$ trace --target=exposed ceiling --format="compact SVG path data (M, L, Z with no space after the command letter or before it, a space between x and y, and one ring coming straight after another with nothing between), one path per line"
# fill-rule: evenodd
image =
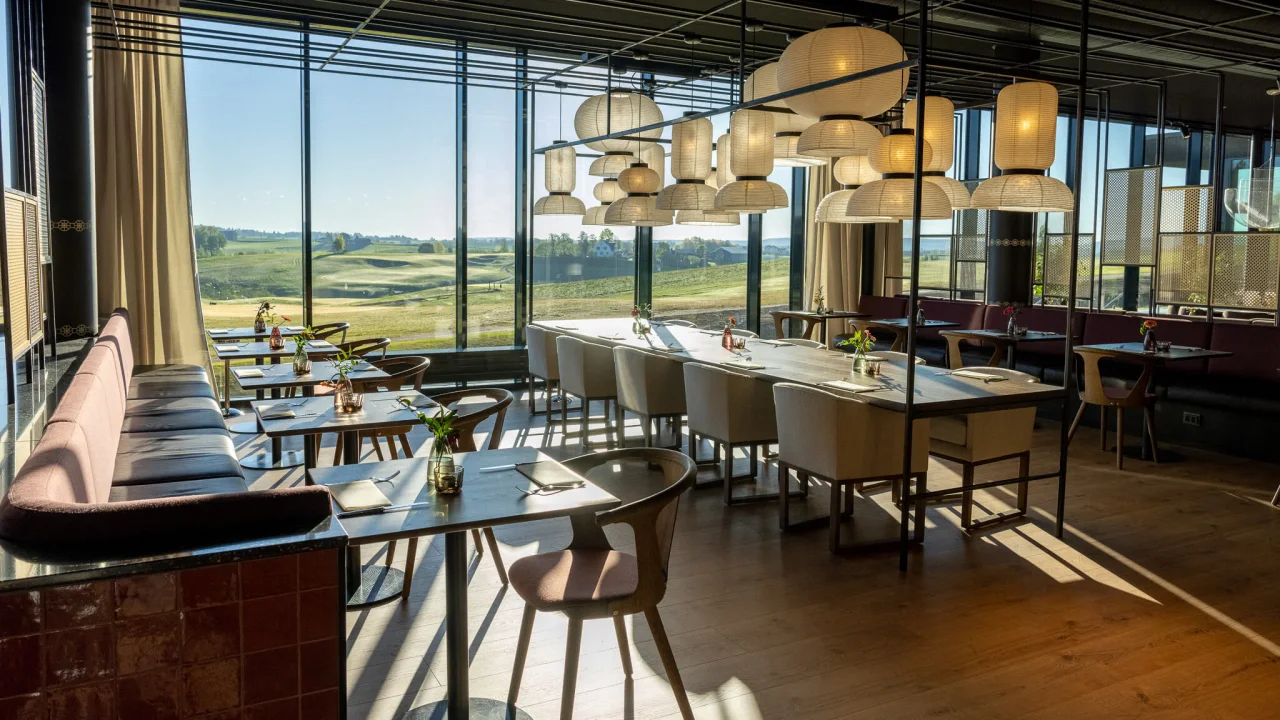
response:
M312 28L332 33L335 45L359 26L362 33L465 40L479 46L524 46L537 53L590 63L602 70L610 56L616 74L656 73L663 76L706 77L706 72L721 72L725 94L745 43L747 67L776 58L792 37L842 19L873 24L893 34L914 55L919 0L752 0L744 6L735 0L385 0L183 0L184 12L213 12L311 22ZM1090 90L1107 90L1112 117L1156 118L1159 81L1167 86L1167 118L1198 126L1212 127L1218 72L1224 75L1227 128L1265 131L1271 123L1273 99L1265 94L1280 78L1280 4L1273 0L1092 0L1090 18ZM1072 104L1079 40L1079 0L930 0L930 91L950 96L959 104L988 102L1010 72L1060 82L1064 104ZM743 33L744 14L758 30ZM1090 115L1098 100L1090 95Z

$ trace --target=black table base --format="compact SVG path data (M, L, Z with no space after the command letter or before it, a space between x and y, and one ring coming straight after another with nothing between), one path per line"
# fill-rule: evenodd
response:
M358 584L353 587L347 601L347 610L357 610L383 604L400 598L404 587L404 572L398 569L379 565L363 568L358 577Z
M470 713L467 717L477 720L532 720L531 716L518 708L508 708L507 702L486 698L471 698L469 701ZM443 720L450 717L447 702L441 701L414 708L402 716L400 720Z

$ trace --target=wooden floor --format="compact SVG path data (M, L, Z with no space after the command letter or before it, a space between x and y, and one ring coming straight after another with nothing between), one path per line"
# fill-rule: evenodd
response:
M1280 511L1267 504L1279 478L1274 466L1206 454L1161 466L1130 460L1122 473L1099 447L1097 429L1083 428L1071 450L1067 532L1061 541L1051 534L1056 484L1033 485L1031 519L967 537L958 530L958 506L931 505L925 546L913 554L910 572L898 573L896 551L844 558L828 554L825 530L781 535L774 503L725 509L716 490L695 491L681 504L668 593L660 608L697 717L711 719L792 718L880 720L888 718L1177 718L1249 720L1280 717ZM442 537L421 543L412 599L348 616L348 698L352 720L398 718L413 708L444 697ZM624 677L611 622L585 624L575 718L670 718L680 717L646 626L628 620L635 673ZM522 608L519 597L501 586L490 558L473 556L469 586L472 696L505 699ZM558 718L566 625L561 616L538 614L519 704L533 719ZM496 530L506 560L565 546L568 522L545 521ZM565 446L517 402L503 432L503 446L549 444L551 453L566 458L582 452L573 439ZM857 535L892 533L887 492L871 493L857 503ZM1048 424L1037 432L1033 473L1057 468L1058 427ZM930 487L958 484L958 470L935 460L930 465ZM257 476L255 488L300 484L299 469ZM1004 509L1013 493L1000 490L979 495L983 508ZM1017 469L1012 463L979 472L979 482ZM237 434L242 451L263 440ZM808 501L821 513L826 498L817 493Z

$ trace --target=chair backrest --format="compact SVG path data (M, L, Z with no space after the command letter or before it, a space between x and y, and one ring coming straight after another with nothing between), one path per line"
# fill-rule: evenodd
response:
M623 407L631 411L651 416L684 414L686 409L684 378L682 363L669 357L624 346L617 346L612 349L614 359L618 402Z
M692 327L696 329L697 325L691 321L682 319L670 319L661 321L666 325L671 326Z
M585 455L564 461L564 466L585 477L594 468L612 464L633 463L639 468L661 470L664 487L651 495L598 514L597 519L601 526L625 522L632 527L639 574L636 591L631 597L620 603L617 609L635 611L656 605L664 597L680 496L694 484L697 469L693 460L682 453L673 450L653 448L632 448Z
M883 361L905 366L910 356L906 353L894 351L884 351L876 350L869 353L873 357L880 357ZM926 362L924 358L917 356L915 359L915 365L924 365Z
M804 328L803 337L808 338L812 333L814 329L818 327L818 322L814 321L805 314L792 311L779 311L769 311L774 324L775 333L775 337L779 339L785 339L784 322L789 319L804 321Z
M340 342L345 343L347 340L347 332L350 327L350 323L346 322L335 322L312 326L312 329L315 339L328 339L337 334L341 333L341 338Z
M536 325L529 325L526 329L526 337L529 373L548 380L559 380L559 371L557 349L555 340L560 334L545 329Z
M370 364L386 372L390 377L362 381L359 383L365 392L375 392L381 390L397 391L407 384L412 384L414 391L421 391L423 377L431 362L429 358L421 356L397 356L372 360Z
M1125 397L1121 398L1108 396L1103 385L1100 361L1107 358L1117 358L1119 354L1112 351L1088 347L1074 347L1073 351L1082 358L1083 376L1079 381L1080 397L1085 403L1123 407L1141 407L1150 381L1150 372L1144 372Z
M794 383L777 383L772 389L777 412L779 461L793 467L800 468L828 479L843 480L886 477L901 473L904 438L904 422L901 414L874 407L856 398ZM930 427L928 420L916 420L913 425L912 466L915 473L927 470Z
M789 344L802 346L812 348L818 348L825 349L826 346L822 343L817 341L797 338L787 338L779 337L777 341Z
M474 451L478 449L474 437L475 428L490 417L497 416L486 448L491 450L499 448L506 410L514 400L514 395L508 390L497 388L470 388L448 392L432 398L443 407L472 398L485 398L493 402L473 407L463 403L459 408L452 427L458 432L459 451Z
M777 426L772 392L769 383L752 377L705 364L690 362L683 365L689 427L691 431L725 442L734 443L771 442L777 438Z
M559 366L561 387L564 392L583 398L611 398L616 396L617 384L612 351L606 346L589 343L567 335L561 335L556 338L557 357Z
M375 355L380 358L385 358L386 349L391 343L390 337L360 339L339 343L335 345L339 350L344 351L354 356L370 359L369 356Z

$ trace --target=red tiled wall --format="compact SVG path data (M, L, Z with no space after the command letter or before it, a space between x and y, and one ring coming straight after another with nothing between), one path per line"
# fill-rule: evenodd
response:
M339 636L338 565L334 549L176 572L0 594L0 720L330 720L338 718L344 701L339 681L343 650Z

